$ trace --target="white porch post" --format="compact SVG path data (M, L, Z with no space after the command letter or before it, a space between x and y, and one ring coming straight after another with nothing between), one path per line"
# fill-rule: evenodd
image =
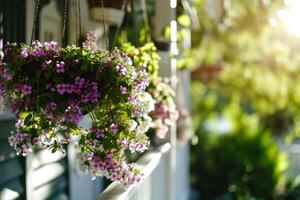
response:
M160 40L162 32L164 28L170 28L171 32L171 36L168 42L170 45L170 51L158 51L158 52L162 59L160 65L160 72L159 72L162 77L167 77L171 79L171 83L174 90L176 90L176 60L175 55L177 54L176 37L177 29L176 16L176 12L177 0L155 0L155 14L154 19L155 35L156 39ZM170 153L168 155L168 162L166 165L166 170L167 174L165 174L166 179L166 194L167 200L172 200L176 199L176 180L175 176L176 166L176 126L172 126L168 135L167 139L172 145Z

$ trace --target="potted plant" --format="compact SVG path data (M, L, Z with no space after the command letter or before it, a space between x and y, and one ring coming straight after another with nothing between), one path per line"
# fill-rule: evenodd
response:
M122 43L121 49L127 53L132 60L135 67L139 69L145 69L150 76L150 83L146 90L151 95L155 102L154 111L150 112L150 116L153 122L150 130L148 131L153 133L160 138L164 138L169 130L170 126L175 123L178 117L178 114L174 100L175 93L173 89L171 88L169 80L158 76L159 66L159 62L160 58L158 54L155 46L153 42L149 42L140 47L136 47L128 43Z
M34 42L30 45L7 44L4 48L5 57L0 66L0 90L17 119L16 130L9 138L10 145L14 147L18 154L25 155L37 147L49 148L53 153L59 150L63 150L62 145L70 143L72 137L76 136L78 139L74 146L81 154L81 165L83 169L94 177L99 176L105 176L110 179L121 183L125 188L138 182L141 178L141 172L135 164L127 162L125 153L143 152L148 149L149 141L145 133L151 123L151 119L148 114L154 107L152 98L145 90L149 83L149 77L145 70L136 70L127 54L116 48L111 52L98 48L96 38L93 33L89 33L82 47L70 46L61 49L56 42ZM85 115L89 116L91 123L91 127L83 127L79 125ZM59 131L63 137L57 136Z
M118 26L122 23L125 13L125 9L127 5L128 1L129 0L103 0L103 9L101 3L101 0L88 0L89 11L90 13L90 18L93 20L99 21L103 21L104 20L107 24L114 26ZM105 19L102 18L104 14ZM102 16L102 8L103 10L103 14Z

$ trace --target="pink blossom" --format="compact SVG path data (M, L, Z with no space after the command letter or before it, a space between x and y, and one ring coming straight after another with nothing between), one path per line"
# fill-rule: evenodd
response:
M120 86L120 93L123 95L127 93L127 88L123 86Z
M66 85L64 84L57 84L56 89L57 92L62 95L66 92Z
M63 73L65 71L64 68L65 64L62 60L61 62L57 62L56 65L56 72L59 73Z
M102 129L98 130L96 132L96 137L99 138L104 136L104 130Z
M114 134L116 134L118 131L118 125L117 125L113 123L110 125L110 131Z
M22 93L25 95L30 95L32 91L32 87L26 84L25 83L22 87Z

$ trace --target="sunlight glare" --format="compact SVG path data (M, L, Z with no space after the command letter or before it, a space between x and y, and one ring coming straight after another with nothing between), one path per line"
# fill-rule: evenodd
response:
M291 33L296 35L296 36L300 37L300 23L299 25L300 17L300 1L298 0L285 0L285 3L287 7L286 9L282 9L278 11L277 16L278 14L278 17L283 24L286 30Z

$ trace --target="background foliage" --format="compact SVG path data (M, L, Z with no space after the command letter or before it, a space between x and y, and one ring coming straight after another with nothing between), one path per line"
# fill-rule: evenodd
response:
M193 48L185 52L188 57L183 61L194 69L194 81L192 90L193 110L196 133L193 140L192 155L192 183L197 188L204 199L248 199L252 197L256 199L275 199L275 189L284 177L279 171L285 168L281 163L282 156L277 149L276 139L283 137L290 142L299 135L299 109L300 102L299 85L300 77L299 68L300 58L298 53L300 45L300 39L293 35L286 32L277 15L278 10L283 8L284 2L279 0L274 1L258 0L253 1L225 0L215 1L195 0L194 5L197 10L200 23L200 29L192 33L192 40ZM258 177L244 181L243 177L247 172L246 164L249 160L253 160L252 166L254 170L265 171L266 176L262 181ZM286 189L286 194L280 197L288 199L288 194L297 194L297 185L290 184ZM273 19L276 23L270 23ZM213 70L217 68L221 70Z

